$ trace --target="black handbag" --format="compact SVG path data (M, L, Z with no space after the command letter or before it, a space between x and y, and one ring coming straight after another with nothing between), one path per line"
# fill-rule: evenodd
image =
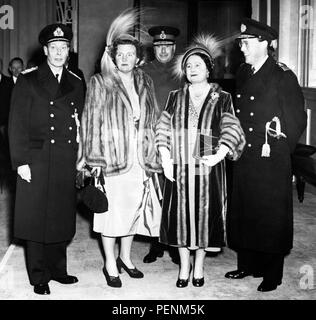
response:
M89 184L82 189L81 194L81 199L82 201L92 212L97 213L103 213L108 211L108 201L104 185L104 177L102 171L99 177L91 177L90 182Z

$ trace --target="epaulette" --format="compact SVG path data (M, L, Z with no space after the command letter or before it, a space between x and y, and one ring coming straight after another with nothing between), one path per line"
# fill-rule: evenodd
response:
M283 71L287 71L291 70L287 65L281 62L277 62L277 64Z
M38 69L38 66L36 66L25 70L20 73L25 74L26 74L36 70Z
M82 80L78 75L71 71L72 70L67 69L69 73L70 73L74 76L80 80Z

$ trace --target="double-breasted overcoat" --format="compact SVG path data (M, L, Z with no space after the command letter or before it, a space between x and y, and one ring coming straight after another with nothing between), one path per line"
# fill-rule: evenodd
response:
M75 234L76 200L75 178L76 174L76 161L78 145L77 128L83 107L84 99L82 80L64 68L59 83L46 62L31 72L20 75L13 92L9 122L9 136L12 165L15 169L22 165L29 165L31 170L31 182L29 183L18 176L17 181L16 198L14 222L14 237L44 243L55 243L70 240Z
M240 121L246 136L246 147L241 157L234 165L232 202L227 218L227 224L228 244L235 249L244 249L272 253L286 253L292 248L293 236L292 172L291 165L291 154L306 126L306 114L304 110L304 98L295 74L285 66L278 63L270 56L259 71L252 76L250 65L244 64L237 75L237 87L235 103L236 114ZM262 148L266 141L266 123L271 121L275 116L280 120L281 130L287 137L278 138L268 135L267 141L270 146L270 156L266 157L262 156ZM273 123L272 128L276 129Z

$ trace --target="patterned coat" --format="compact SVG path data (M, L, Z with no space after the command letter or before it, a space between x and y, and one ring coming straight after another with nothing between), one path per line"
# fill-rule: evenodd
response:
M244 64L237 75L236 112L246 135L247 145L243 154L239 161L234 163L233 184L232 205L227 218L227 224L228 244L235 249L244 249L272 253L287 253L292 247L293 237L292 173L290 156L306 126L306 114L304 110L304 98L296 77L293 72L275 62L271 56L254 76L250 74L250 65ZM262 157L262 147L265 142L265 129L266 123L271 121L275 117L279 117L282 131L287 137L278 139L269 136L268 141L271 150L270 157Z
M36 70L20 75L13 90L9 121L9 139L12 164L13 168L28 164L31 170L31 183L26 182L18 176L17 183L14 225L14 237L44 243L55 243L69 240L74 236L76 223L76 190L75 186L76 168L76 158L78 148L76 114L80 117L84 102L82 80L64 68L59 86L47 63L46 62Z
M160 236L160 241L167 244L179 246L190 246L191 241L190 237L192 233L190 229L190 201L194 202L195 210L194 214L196 228L195 232L196 236L195 243L201 248L225 246L224 224L226 212L226 190L225 161L221 162L212 168L202 165L196 159L195 172L189 172L188 157L192 157L188 152L188 114L189 94L188 85L181 89L170 93L165 110L164 110L157 126L157 134L156 141L157 147L164 146L170 150L174 161L174 182L167 181L164 192L163 201L163 207ZM212 135L220 137L219 144L225 144L229 147L232 160L237 160L242 152L245 142L243 133L238 120L234 115L231 97L228 93L222 91L218 85L212 84L210 91L207 96L199 116L198 130L206 132L212 129ZM189 197L189 174L195 175L195 194L193 198Z
M133 163L133 139L134 123L132 113L132 106L125 88L120 79L114 79L114 87L110 89L105 80L101 74L97 74L92 77L88 86L84 111L82 116L81 133L81 139L79 148L77 165L80 166L85 163L93 167L98 166L102 167L103 171L106 176L111 176L123 174L129 170ZM140 69L135 69L134 74L135 84L136 90L139 96L140 106L140 116L137 140L138 147L137 149L139 162L142 168L148 172L160 172L162 171L154 144L154 126L157 121L158 110L153 85L152 79Z

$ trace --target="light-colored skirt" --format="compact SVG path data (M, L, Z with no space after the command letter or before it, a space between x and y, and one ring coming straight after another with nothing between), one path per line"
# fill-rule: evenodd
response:
M157 237L159 236L159 232L161 217L161 207L151 178L147 177L144 170L141 167L137 158L136 143L134 144L134 159L132 168L127 172L117 176L105 177L105 187L109 204L108 212L102 213L94 213L93 230L96 232L108 237L120 237L138 234Z

